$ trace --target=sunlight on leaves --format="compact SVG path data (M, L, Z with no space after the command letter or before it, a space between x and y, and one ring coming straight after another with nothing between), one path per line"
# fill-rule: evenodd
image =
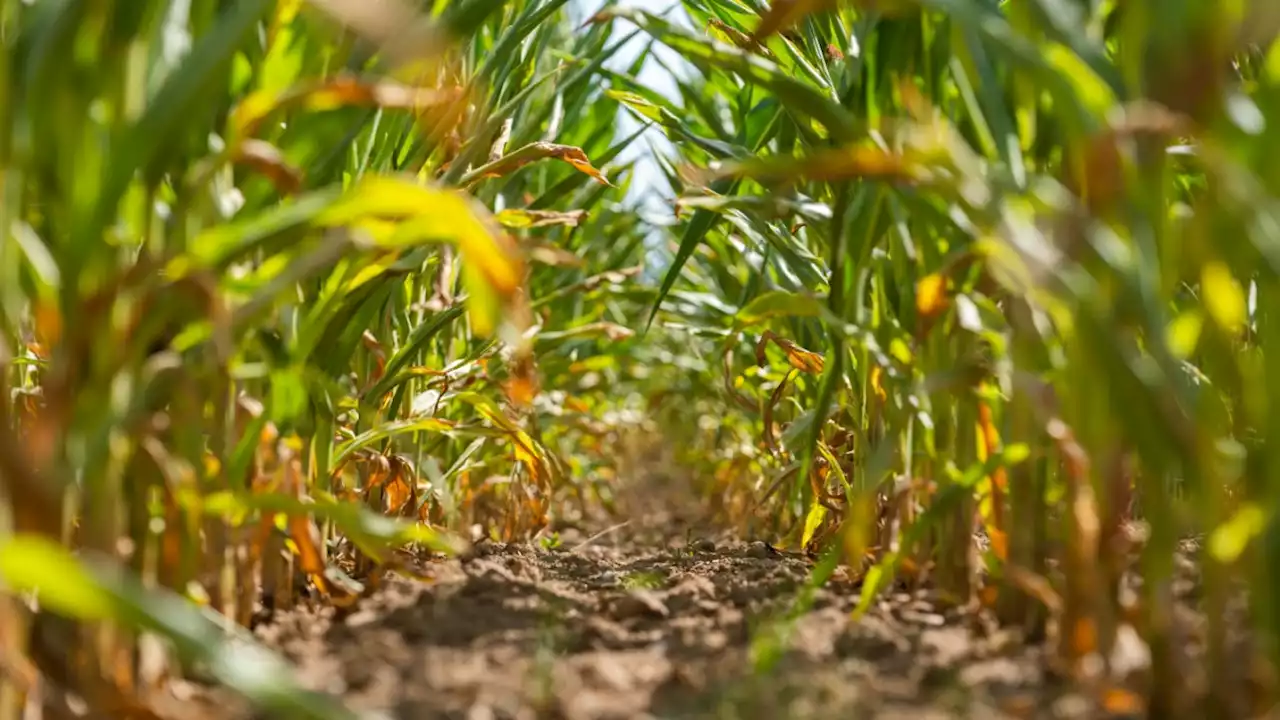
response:
M40 604L57 612L85 620L103 620L113 615L114 605L111 597L69 551L51 539L31 534L18 534L0 543L0 575L7 586L17 591L36 593Z

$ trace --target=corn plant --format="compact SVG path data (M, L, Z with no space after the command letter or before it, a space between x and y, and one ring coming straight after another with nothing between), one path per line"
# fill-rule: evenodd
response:
M694 70L680 78L679 98L666 98L618 74L609 93L664 132L677 151L665 164L678 218L669 266L647 318L654 326L709 337L719 345L721 395L737 412L698 452L720 447L702 462L714 493L738 516L764 517L793 546L837 554L864 571L860 612L892 584L929 585L954 604L984 603L1034 638L1049 638L1059 670L1107 691L1106 663L1118 632L1135 627L1153 651L1146 708L1155 716L1264 713L1274 692L1242 693L1242 666L1275 667L1280 655L1275 610L1276 404L1280 397L1274 312L1280 241L1276 166L1280 55L1274 4L938 0L795 2L684 0L690 27L642 9L605 8L596 20L625 19L680 54ZM1177 542L1199 534L1208 630L1202 664L1189 671L1172 639L1170 585ZM1242 656L1229 649L1225 615L1235 579L1245 579L1255 640ZM1124 595L1121 581L1140 542L1141 598ZM1209 701L1193 704L1188 688L1204 685Z
M0 569L11 592L2 609L7 681L0 690L0 717L16 717L34 692L51 712L72 696L107 714L139 712L162 679L187 671L224 683L271 711L309 717L344 717L340 706L295 688L282 665L247 640L245 629L263 612L290 608L305 595L348 608L375 587L379 572L483 538L527 538L547 528L555 499L608 500L608 480L610 443L625 435L636 401L611 394L634 370L625 308L654 298L634 286L645 236L625 200L630 168L613 161L633 139L616 133L617 103L603 95L597 78L627 39L606 24L576 31L561 0L411 4L288 0L79 2L58 0L0 7L0 379L0 478L8 513Z

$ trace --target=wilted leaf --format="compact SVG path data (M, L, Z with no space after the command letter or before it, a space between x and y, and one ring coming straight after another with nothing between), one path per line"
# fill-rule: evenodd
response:
M326 568L321 548L322 542L319 531L312 520L306 515L299 514L290 516L288 522L289 534L300 560L300 568L309 576L322 593L328 593L328 585L325 579Z
M290 195L299 191L302 184L302 172L287 162L277 147L265 141L249 138L237 145L232 156L232 162L248 166L263 175L272 182L281 194Z
M603 185L612 185L601 172L592 165L589 159L581 148L547 142L534 142L470 172L461 181L465 187L485 178L500 177L511 173L529 163L548 158L561 160L569 164L579 171L593 178Z
M496 214L496 220L505 227L516 229L535 228L560 225L574 227L578 226L587 215L586 210L560 211L530 210L523 209L505 209Z
M527 407L532 403L539 391L539 381L534 359L532 353L526 353L516 359L512 369L511 376L503 387L509 401L517 407Z
M783 350L791 366L801 371L816 375L822 372L824 365L824 358L818 354L800 347L790 340L781 337L767 330L762 336L756 347L756 354L757 364L762 367L768 363L764 350L770 341Z

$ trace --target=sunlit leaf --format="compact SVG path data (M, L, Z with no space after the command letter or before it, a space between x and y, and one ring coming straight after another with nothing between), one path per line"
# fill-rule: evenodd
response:
M490 335L496 325L501 304L512 300L522 281L524 263L516 248L487 211L473 199L461 192L420 185L395 177L372 176L366 178L335 205L321 214L320 223L330 226L352 225L372 232L372 241L379 246L393 248L411 247L426 242L449 242L459 247L465 264L464 275L471 298L468 308L474 331L481 336ZM396 221L394 227L384 224Z
M925 277L917 282L916 291L916 310L924 318L934 317L942 311L947 305L946 287L947 283L946 277L938 274L933 274Z
M50 539L38 535L18 534L0 544L0 575L7 586L17 591L37 593L39 604L54 611L85 620L103 620L113 615L114 605L110 596L68 550Z
M823 307L820 301L812 296L780 291L772 291L758 296L738 311L735 317L735 327L743 329L756 325L775 317L817 317L822 315Z
M804 526L801 539L801 546L804 547L808 546L818 529L826 518L827 510L825 506L818 502L814 502L806 515Z
M1200 339L1204 318L1202 313L1193 310L1181 313L1171 322L1166 330L1166 341L1173 356L1180 359L1186 359L1193 353Z
M859 179L875 179L908 182L916 179L916 168L910 159L868 144L819 151L803 158L791 157L727 161L706 169L690 169L685 173L690 181L699 184L706 184L718 179L745 177L772 184L805 180L833 181Z
M1269 513L1257 505L1250 503L1241 508L1227 522L1213 530L1208 539L1208 549L1217 561L1227 564L1234 563L1244 551L1248 545L1266 529Z
M289 109L300 109L313 112L324 111L350 106L382 107L391 109L422 110L444 106L457 102L462 98L462 89L457 87L444 89L410 87L387 80L367 82L352 76L339 76L334 78L302 85L281 93L265 90L246 97L233 111L230 118L231 137L236 138L247 138L258 133L263 122L274 113Z
M1205 309L1218 326L1227 332L1233 334L1238 333L1247 320L1247 306L1244 291L1227 267L1221 262L1205 263L1201 271L1201 287Z

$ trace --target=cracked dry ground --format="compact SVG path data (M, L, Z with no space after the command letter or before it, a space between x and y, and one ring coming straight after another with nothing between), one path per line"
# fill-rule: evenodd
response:
M342 696L350 708L368 718L564 718L568 720L643 718L898 718L1101 717L1085 698L1051 691L1039 648L1029 647L979 613L939 610L926 593L889 595L857 623L850 620L858 588L839 572L815 597L812 607L793 626L780 662L769 673L756 673L751 658L752 639L768 621L791 608L813 565L803 556L775 552L763 544L696 542L692 550L601 542L551 551L532 546L482 546L474 558L435 563L433 582L395 580L343 618L326 609L289 612L257 630L259 637L294 662L305 685ZM250 718L254 715L218 697L220 717Z

